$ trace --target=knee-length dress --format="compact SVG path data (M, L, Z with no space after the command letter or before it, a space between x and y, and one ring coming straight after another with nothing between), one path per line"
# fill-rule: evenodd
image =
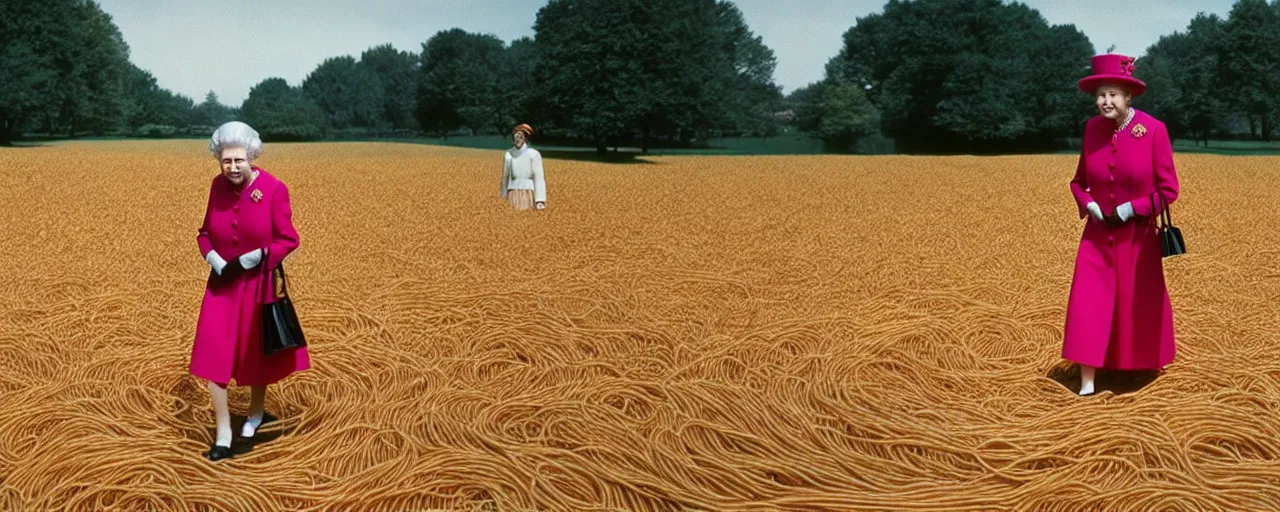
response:
M1069 185L1082 218L1088 218L1079 243L1066 314L1062 357L1081 364L1110 369L1161 369L1173 360L1175 353L1173 314L1163 271L1162 248L1155 221L1162 210L1157 192L1171 205L1179 196L1179 184L1166 125L1149 115L1137 110L1130 124L1118 133L1114 122L1098 115L1087 123L1076 174ZM1087 214L1086 204L1096 201L1105 216L1115 211L1118 206L1131 201L1135 216L1119 227L1110 227Z
M261 168L253 167L259 174L252 183L239 189L219 173L213 180L204 219L196 240L202 257L213 249L226 261L260 248L265 250L262 263L232 279L224 279L211 273L207 282L197 324L190 362L190 371L194 376L225 385L233 380L240 385L263 385L275 383L291 374L311 367L306 347L283 351L266 358L261 349L261 305L271 300L271 290L264 287L265 268L275 269L299 244L299 237L293 225L288 189L285 184ZM261 191L256 201L255 191Z

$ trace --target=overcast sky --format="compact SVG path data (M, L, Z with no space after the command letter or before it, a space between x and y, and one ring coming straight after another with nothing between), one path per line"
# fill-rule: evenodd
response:
M297 86L325 58L347 54L357 58L368 47L389 43L398 49L416 52L436 32L456 27L472 32L490 33L506 41L532 35L536 12L547 0L219 0L211 3L186 0L97 0L123 33L135 64L152 72L161 86L201 101L211 89L225 105L240 106L252 86L269 77L280 77ZM735 0L751 29L774 51L777 61L775 80L786 93L822 78L825 63L841 49L843 33L856 23L857 18L881 10L884 0ZM1114 43L1118 53L1140 55L1162 35L1184 30L1198 11L1226 16L1234 0L1023 0L1053 24L1073 24L1087 35L1099 53Z

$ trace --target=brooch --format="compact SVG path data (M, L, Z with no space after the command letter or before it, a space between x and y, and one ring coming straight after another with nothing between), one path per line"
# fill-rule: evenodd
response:
M1132 76L1135 70L1135 63L1136 59L1131 57L1127 57L1121 61L1121 72L1127 75Z
M256 203L260 201L263 195L261 189L255 189L251 194L251 199Z
M1147 133L1146 129L1142 124L1138 124L1132 129L1132 133L1135 138L1140 138Z

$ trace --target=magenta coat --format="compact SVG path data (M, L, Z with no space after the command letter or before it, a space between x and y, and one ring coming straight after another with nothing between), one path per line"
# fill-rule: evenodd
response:
M254 167L259 173L257 178L241 191L220 173L213 179L205 215L197 240L202 257L213 249L226 261L259 248L266 249L263 263L230 281L224 281L212 274L207 282L196 329L189 370L195 376L224 385L234 379L238 385L264 385L274 383L295 372L310 368L306 347L277 353L268 358L262 354L260 324L261 304L272 299L270 290L263 287L264 268L274 268L299 245L299 237L292 223L292 211L286 185L264 170ZM259 202L252 199L255 189L262 192Z
M1155 222L1162 209L1156 191L1172 206L1180 192L1170 140L1165 124L1136 108L1134 118L1125 130L1116 134L1116 123L1099 115L1086 124L1081 157L1070 187L1082 217L1087 219L1078 249L1067 309L1062 357L1081 364L1108 369L1161 369L1173 360L1175 353L1173 314L1163 272L1162 247ZM1134 217L1115 229L1094 219L1085 209L1090 200L1097 203L1105 216L1127 201L1132 203ZM1133 130L1144 127L1146 134L1138 137Z

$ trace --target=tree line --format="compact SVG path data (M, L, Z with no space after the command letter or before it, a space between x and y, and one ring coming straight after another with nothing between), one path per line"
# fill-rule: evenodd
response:
M881 12L862 17L844 34L841 50L827 62L824 78L784 96L773 78L776 62L773 52L748 26L740 10L730 0L551 0L537 12L533 37L506 42L494 36L453 29L435 33L414 53L383 44L360 54L324 59L298 86L270 76L255 84L240 107L224 106L211 91L200 103L159 86L154 76L129 62L129 48L109 16L92 0L8 0L0 4L0 39L6 42L0 62L0 145L24 133L72 136L119 133L138 136L205 135L222 122L240 118L271 140L314 140L376 136L506 134L519 121L537 125L541 140L594 146L601 153L611 146L693 146L715 137L771 137L787 131L813 135L835 152L869 152L889 141L902 152L1001 151L1052 147L1064 138L1078 137L1094 107L1075 85L1088 72L1093 43L1073 25L1050 25L1038 12L1022 4L995 0L888 0ZM1271 140L1280 110L1280 0L1238 0L1226 19L1201 14L1182 31L1160 38L1138 62L1136 74L1151 86L1135 103L1168 123L1173 136L1203 140L1236 134Z
M1255 140L1272 141L1280 120L1280 1L1238 0L1225 19L1212 15L1199 14L1189 24L1187 30L1164 36L1148 50L1134 74L1149 85L1143 107L1167 123L1172 136L1207 143L1209 139L1239 134Z

